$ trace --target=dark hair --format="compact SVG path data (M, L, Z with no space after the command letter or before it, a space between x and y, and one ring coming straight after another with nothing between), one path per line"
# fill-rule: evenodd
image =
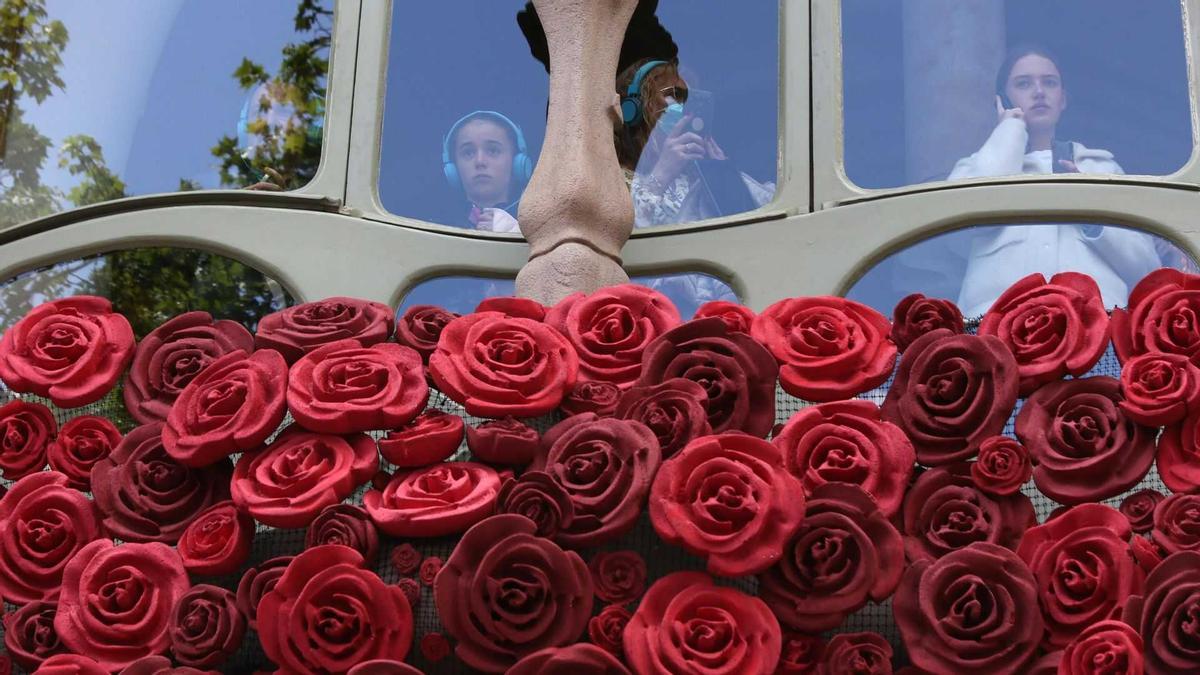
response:
M488 121L504 129L514 154L520 151L516 131L510 124L487 111L478 111L469 115L458 123L453 135L449 140L449 145L450 155L453 159L456 155L457 137L465 126L470 123L479 120Z
M1052 51L1041 45L1027 43L1014 46L1007 51L1005 58L997 72L996 81L996 95L1005 96L1007 81L1016 62L1028 55L1036 55L1041 56L1053 62L1060 73L1060 81L1065 81L1059 59Z

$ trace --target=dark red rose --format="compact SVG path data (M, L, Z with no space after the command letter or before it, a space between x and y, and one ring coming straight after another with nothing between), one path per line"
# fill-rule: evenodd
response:
M996 337L957 335L946 329L937 329L915 340L905 351L881 409L882 418L898 425L908 436L916 450L917 461L926 466L937 466L970 458L976 454L983 440L1001 433L1016 403L1018 384L1017 364L1008 348Z
M820 675L891 675L893 671L891 663L893 651L891 646L880 634L869 632L841 633L833 636L825 647L819 670Z
M523 658L510 669L506 671L506 675L630 675L630 671L610 653L599 647L585 643L579 643L563 647L551 647L537 651Z
M682 378L673 378L655 385L632 387L622 395L614 412L615 418L638 421L650 428L658 440L663 458L670 457L694 439L712 433L707 411L707 393L701 385L694 381Z
M817 672L819 665L822 661L826 644L820 637L785 631L782 638L783 645L779 664L776 671L776 675L811 675Z
M290 365L307 353L323 345L346 339L356 339L365 347L386 341L393 331L394 319L391 308L381 303L346 297L333 297L285 308L262 317L258 323L255 338L255 346L259 349L268 348L280 352Z
M422 561L419 569L418 576L422 583L428 586L433 586L437 576L443 567L444 563L441 558L434 556L429 556Z
M398 320L396 328L396 339L398 343L417 350L426 362L435 350L441 333L445 326L460 315L432 305L415 305L408 308Z
M621 396L621 389L616 384L602 381L582 381L576 383L568 395L563 399L560 409L564 415L568 416L591 412L603 417L612 416L615 411L617 403Z
M588 623L588 635L592 643L619 658L622 656L622 637L624 629L632 617L632 613L622 605L608 605L596 616L591 618Z
M804 400L825 402L848 398L880 386L891 375L897 354L896 346L889 337L891 326L887 318L868 306L841 297L822 296L785 299L770 305L753 322L752 335L769 349L780 364L779 383L786 392Z
M1137 675L1143 672L1143 641L1135 629L1119 620L1104 620L1089 626L1077 638L1067 645L1062 656L1058 672L1063 675Z
M1168 555L1183 550L1200 552L1200 494L1180 494L1170 495L1155 508L1153 516L1153 527L1152 538Z
M582 633L591 614L593 585L585 562L576 553L561 550L553 541L536 536L534 522L515 514L499 514L479 522L462 536L436 580L433 593L444 630L457 640L456 653L466 666L488 673L502 673L521 658L546 647L564 646L575 641Z
M637 551L630 550L602 552L595 555L589 564L597 598L608 603L626 604L635 601L645 590L647 571L646 562Z
M1003 496L988 495L975 486L967 463L958 463L924 472L917 479L905 497L901 520L907 555L910 560L938 558L976 542L985 542L1015 549L1027 528L1037 524L1036 514L1032 503L1028 497L1020 493Z
M169 631L173 609L189 587L187 574L177 553L166 545L126 543L119 546L100 538L80 550L66 566L54 626L61 640L72 652L86 654L110 671L118 670L142 657L164 653L170 643Z
M893 599L895 621L912 663L926 671L937 673L984 673L999 675L1023 673L1035 656L1043 635L1044 623L1038 608L1038 582L1025 563L1010 550L990 543L978 542L934 560L926 559L915 561L904 574Z
M625 390L636 382L642 369L644 351L655 338L680 324L681 318L674 304L663 293L635 284L624 284L600 289L592 294L574 293L563 299L546 314L546 322L563 334L579 356L580 365L579 380L609 382Z
M756 314L749 307L733 302L716 300L707 302L698 307L692 318L694 319L714 317L722 319L726 324L730 331L739 332L750 334Z
M39 304L0 337L0 379L14 392L35 394L48 398L59 408L75 408L97 401L109 392L133 357L135 340L129 321L121 314L113 312L109 300L96 296L80 295Z
M243 454L235 467L231 484L232 499L237 506L260 522L274 527L293 528L308 526L325 507L339 503L368 481L378 469L378 455L374 441L365 434L342 436L313 433L293 424L283 431L265 448Z
M775 392L779 369L774 358L766 348L749 335L730 331L723 321L715 317L689 321L659 336L645 349L638 386L657 385L674 378L688 379L701 385L707 395L705 407L712 432L742 431L761 438L766 436L775 422Z
M102 667L95 660L74 654L58 654L47 659L36 672L36 675L111 675L108 669Z
M471 462L443 462L426 468L399 472L383 491L370 490L363 497L363 504L370 517L384 533L397 537L433 537L460 533L494 512L500 486L500 479L494 469L482 464Z
M731 588L716 586L708 575L698 572L674 572L661 578L650 587L624 632L623 643L627 661L635 672L642 674L707 673L714 675L768 675L774 672L781 652L782 640L779 624L766 605L759 599Z
M393 566L400 575L411 575L417 571L422 558L420 552L411 544L407 542L403 542L394 547L390 555L390 559Z
M1028 667L1024 675L1057 675L1063 653L1062 649L1054 652L1047 653L1033 661ZM925 675L923 671L915 671L912 675ZM896 675L906 675L903 670Z
M329 506L323 509L309 526L305 539L305 549L322 545L333 544L348 546L359 552L363 556L366 567L374 567L379 547L379 537L375 526L366 511L359 507L344 503Z
M1047 281L1041 273L1033 273L1012 284L993 304L982 319L978 329L978 336L996 336L1010 349L1018 364L1020 397L1030 396L1040 385L1058 380L1068 374L1077 377L1089 371L1099 361L1109 342L1108 318L1097 283L1088 275L1075 272L1060 272Z
M269 349L262 349L250 354L240 351L229 353L214 360L183 389L172 407L163 430L163 444L168 453L185 465L199 467L210 465L235 452L255 449L276 430L286 414L287 365L279 353Z
M1197 410L1200 405L1200 369L1189 360L1187 356L1176 354L1151 353L1139 355L1130 359L1123 364L1120 377L1121 390L1123 397L1120 406L1128 417L1139 424L1150 426L1165 426L1182 421L1190 411Z
M929 298L919 293L913 293L901 299L894 309L890 337L901 351L907 349L909 345L919 337L936 329L946 329L955 334L961 334L965 332L964 320L960 310L955 303L947 299Z
M54 617L57 611L57 602L39 600L24 604L12 612L5 615L3 620L4 632L4 645L15 663L29 671L35 670L47 658L67 651L54 628Z
M499 312L511 317L524 318L540 321L544 320L547 311L546 307L531 299L508 296L496 296L483 299L475 308L474 313L489 311Z
M47 448L57 432L57 424L50 409L39 403L15 399L0 407L0 476L8 480L16 480L42 470L47 462Z
M1163 494L1151 488L1145 488L1125 497L1120 504L1119 509L1129 520L1133 531L1140 534L1146 534L1154 528L1154 515L1156 506L1166 498Z
M539 445L540 437L537 430L511 416L507 416L500 419L483 422L477 426L466 428L467 445L474 459L480 461L499 464L524 465L532 461L536 454Z
M254 337L239 323L228 320L214 320L208 312L192 311L173 317L150 332L137 345L130 369L124 380L123 396L125 407L138 423L165 422L174 401L190 381L212 361L228 353L240 350L248 353L254 350Z
M238 609L244 614L251 629L258 631L257 612L258 604L262 597L274 587L292 560L294 556L280 556L266 560L255 567L248 569L241 578L237 587L236 598Z
M1144 573L1149 574L1164 559L1165 555L1161 548L1149 539L1145 537L1135 536L1131 542L1131 554Z
M460 416L433 409L427 409L406 425L390 432L378 442L379 449L384 458L397 467L410 468L430 465L448 459L458 448L463 440L465 424Z
M440 633L434 632L424 634L421 639L419 645L422 655L426 660L436 663L441 661L448 657L452 650L452 646L447 638Z
M1131 598L1122 615L1124 621L1137 628L1144 643L1144 656L1145 672L1151 675L1165 675L1200 671L1200 633L1196 629L1197 618L1200 614L1200 552L1183 551L1170 555L1150 573L1146 580L1144 596Z
M1113 497L1133 487L1148 473L1155 456L1155 431L1135 423L1122 412L1119 381L1111 377L1097 376L1046 384L1026 401L1016 418L1015 433L1028 450L1035 464L1033 478L1039 490L1059 503L1071 505Z
M784 626L801 632L816 633L837 628L845 618L871 601L881 602L890 597L899 581L905 565L904 543L900 534L867 493L852 484L828 483L815 489L809 497L803 522L787 544L780 561L760 575L758 595L772 610Z
M655 530L665 542L681 546L693 554L705 556L709 572L723 577L761 573L782 557L786 545L804 518L805 501L802 483L785 469L781 452L768 442L745 434L729 433L698 438L663 464L654 480L650 498L650 517Z
M198 668L212 668L222 664L240 648L246 631L246 619L238 609L234 594L227 590L216 586L201 584L190 588L179 600L173 611L169 632L172 652L176 661L182 665Z
M85 491L91 491L91 469L95 464L109 455L122 439L122 435L115 425L106 418L92 415L83 415L72 419L63 425L56 438L47 446L47 455L51 468L67 476L71 487Z
M186 666L176 667L168 657L157 655L140 658L121 671L119 675L219 675L216 671L208 670L201 670Z
M1158 473L1164 484L1173 492L1185 493L1200 490L1200 432L1200 411L1188 415L1181 423L1166 427L1159 438L1155 462Z
M574 385L578 376L579 360L569 342L551 327L531 319L511 318L497 312L485 312L460 317L447 325L429 362L429 373L439 390L463 406L468 414L480 417L535 417L553 411Z
M386 585L378 576L362 567L362 557L350 547L328 545L306 550L293 559L274 588L263 596L258 609L259 634L265 654L286 672L344 672L355 664L374 659L404 660L410 648L414 627L412 611L404 595L397 587Z
M397 581L397 586L404 594L414 612L416 612L420 606L421 592L421 585L417 580L407 577L403 577Z
M357 664L351 668L346 675L424 675L423 672L414 667L399 661L387 659L377 659Z
M835 482L856 484L870 495L889 518L898 511L913 471L915 452L912 444L898 426L880 419L880 408L871 401L854 400L828 403L804 408L792 416L772 442L781 451L787 470L801 481L807 494L824 484Z
M1114 309L1111 318L1112 341L1118 357L1123 364L1137 355L1155 352L1184 355L1200 366L1200 275L1189 274L1172 269L1163 268L1151 273L1138 282L1130 293L1126 309Z
M596 546L617 538L631 530L642 510L653 479L661 462L658 443L650 429L638 422L611 418L601 418L588 413L567 418L546 432L537 455L529 468L549 474L567 493L572 503L573 516L569 524L559 529L556 541L569 548Z
M1017 441L1006 436L993 436L984 440L980 445L978 459L970 464L971 475L977 487L985 493L996 496L1004 496L1016 493L1032 476L1033 468L1028 451Z
M502 484L497 497L496 513L514 513L527 517L537 525L536 535L555 539L560 531L570 526L574 516L574 508L569 493L550 474L540 471L527 471L518 478L505 480Z
M232 501L228 500L211 506L199 513L186 528L178 543L177 549L185 567L190 574L211 576L229 574L240 568L248 559L255 530L254 522L247 514L239 512Z

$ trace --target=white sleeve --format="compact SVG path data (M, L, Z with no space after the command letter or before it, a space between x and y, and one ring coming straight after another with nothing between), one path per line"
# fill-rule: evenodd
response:
M1018 118L1008 118L998 124L982 147L973 155L959 160L949 175L947 180L981 177L1012 175L1018 175L1022 173L1028 134L1024 121Z
M518 220L502 209L494 208L492 232L520 232Z

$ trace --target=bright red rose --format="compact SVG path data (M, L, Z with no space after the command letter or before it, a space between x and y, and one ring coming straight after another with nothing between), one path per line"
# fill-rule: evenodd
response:
M232 501L228 500L210 506L198 514L186 528L177 545L177 549L185 567L190 574L215 576L233 573L243 565L248 558L255 531L254 521L247 514L239 512Z
M4 635L4 644L15 663L29 671L36 670L41 663L52 656L66 651L54 628L54 617L57 611L57 602L39 600L24 604L11 613L5 614L3 619Z
M176 661L185 666L200 668L212 668L222 664L240 648L246 631L246 620L238 608L234 594L222 587L200 584L191 588L180 598L173 611L169 633L172 652Z
M377 443L384 458L397 467L410 468L430 465L447 459L458 449L463 440L465 424L460 416L430 408L402 427L391 431Z
M820 675L891 675L893 671L891 664L893 652L891 645L879 634L870 632L842 633L833 636L825 647L819 670Z
M750 334L754 320L757 316L749 307L733 302L716 300L704 303L698 307L692 318L694 319L714 317L722 319L726 324L730 331L739 332Z
M387 659L378 659L359 663L351 668L345 675L424 675L423 672L414 667L399 661Z
M237 586L236 599L238 609L244 614L251 629L258 631L257 610L261 598L275 586L294 556L279 556L265 561L256 566L249 569L243 574Z
M378 555L379 545L379 537L376 527L365 510L354 505L342 503L329 506L323 509L309 526L305 538L305 549L330 544L344 545L354 549L362 555L367 567L373 568Z
M637 600L645 589L647 574L646 562L637 551L630 550L603 552L596 554L588 564L595 586L596 595L600 600L610 603L626 604Z
M643 674L707 673L711 675L768 675L774 672L781 652L782 638L779 624L766 605L759 599L731 588L716 586L708 575L698 572L674 572L656 581L647 592L624 632L623 643L627 660L635 672Z
M256 348L277 350L292 365L305 354L323 345L347 339L357 339L364 348L386 341L393 331L394 321L392 309L381 303L346 297L331 297L323 300L296 305L268 314L259 320L254 338Z
M622 605L608 605L596 616L590 619L588 625L588 635L592 643L619 658L622 656L622 637L625 627L632 617L632 613Z
M421 469L398 473L383 491L369 490L363 497L363 504L370 517L384 533L397 537L433 537L460 533L494 512L500 485L500 478L494 469L482 464L471 462L445 462Z
M996 496L1004 496L1016 493L1032 476L1033 468L1028 451L1017 441L1006 436L993 436L986 439L981 443L977 460L970 465L971 476L977 487L985 493Z
M1196 617L1200 615L1200 552L1183 551L1169 556L1150 573L1146 580L1144 596L1131 598L1121 617L1124 621L1137 628L1144 643L1144 656L1145 672L1151 675L1172 675L1176 673L1192 673L1200 671L1200 636L1196 629Z
M530 319L510 318L498 312L485 312L460 317L447 325L429 362L429 373L439 390L465 407L468 414L480 417L535 417L553 411L574 385L578 376L579 360L569 342L550 326Z
M539 303L531 299L509 296L494 296L480 301L474 310L475 313L489 311L499 312L507 316L519 318L526 318L537 321L543 321L546 315L547 308Z
M657 437L663 458L670 457L694 439L712 433L706 408L708 395L703 386L692 380L681 378L672 378L655 385L631 387L621 396L613 415L620 419L637 421L647 426Z
M94 465L109 455L122 439L122 435L115 425L106 418L92 415L84 415L72 419L63 425L56 438L47 446L47 457L52 469L66 475L70 482L71 487L85 491L91 491L91 471Z
M1121 370L1120 381L1123 398L1120 405L1127 416L1137 423L1148 426L1163 426L1180 422L1192 411L1200 408L1200 370L1186 356L1177 354L1150 353L1136 356L1126 361Z
M1061 675L1140 675L1144 670L1143 641L1134 628L1119 620L1104 620L1089 626L1077 638L1067 645L1062 656L1058 672Z
M47 448L57 432L57 423L50 409L39 403L15 399L0 407L0 476L9 480L16 480L42 470L47 462Z
M1170 495L1154 509L1152 538L1168 555L1183 550L1200 552L1200 494L1181 494Z
M1148 574L1154 570L1164 559L1165 555L1161 548L1148 538L1139 536L1134 536L1131 542L1131 554L1144 573Z
M1189 415L1180 423L1166 427L1159 438L1155 462L1158 473L1163 482L1170 491L1184 493L1200 490L1200 410Z
M467 444L473 458L479 461L497 464L524 465L532 461L536 455L539 445L540 437L537 430L511 416L507 416L500 419L485 421L475 427L467 426L466 431Z
M1120 512L1127 517L1134 532L1141 534L1145 534L1151 531L1154 526L1153 522L1156 506L1166 498L1163 494L1151 488L1145 488L1127 496L1121 501L1119 508Z
M426 363L436 348L441 334L445 326L460 315L432 305L415 305L408 308L398 320L396 328L396 342L417 350Z
M561 530L570 526L574 516L574 509L570 495L550 474L540 471L527 471L517 478L511 478L503 481L497 497L496 513L514 513L527 517L535 523L537 535L552 539L556 538Z
M1130 293L1126 309L1114 309L1111 318L1112 341L1118 358L1123 363L1137 355L1156 352L1184 355L1200 366L1200 275L1188 274L1177 270L1164 268L1151 273L1138 282Z
M142 657L121 671L119 675L220 675L216 671L208 670L201 670L186 666L175 666L170 658L159 655Z
M621 396L621 389L613 383L600 381L583 381L577 382L569 394L563 399L560 409L564 415L568 416L591 412L603 417L612 416Z
M563 647L549 647L533 653L523 658L511 668L506 671L506 675L630 675L630 671L614 656L600 647L585 643L578 643Z
M110 391L134 355L135 338L129 322L123 315L113 312L110 301L100 297L81 295L39 304L0 337L0 379L14 392L35 394L48 398L59 408L75 408L97 401Z
M754 321L751 335L769 349L780 365L779 382L786 392L804 400L825 402L848 398L879 386L891 375L897 354L896 346L889 337L891 326L887 318L868 306L841 297L822 296L785 299L770 305Z
M74 654L58 654L47 659L36 672L36 675L111 675L108 670L92 659Z
M779 664L775 675L812 675L817 672L823 657L826 644L820 637L785 631L782 638L783 645Z
M901 299L894 309L892 327L890 336L900 351L905 350L917 338L936 329L947 329L957 335L965 332L964 320L960 310L955 303L949 300L937 298L929 298L919 293L913 293Z

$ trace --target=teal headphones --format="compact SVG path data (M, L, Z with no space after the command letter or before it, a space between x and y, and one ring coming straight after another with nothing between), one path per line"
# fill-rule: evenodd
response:
M527 182L533 173L533 162L529 156L527 146L521 128L506 116L496 111L482 110L476 110L464 116L454 123L444 138L442 157L445 178L452 188L461 189L462 183L456 166L451 156L450 143L461 126L467 122L476 119L492 119L508 127L514 134L517 146L517 151L512 160L512 177L521 182Z
M640 90L643 80L653 69L669 62L661 60L651 60L642 65L636 72L621 102L621 110L624 124L631 127L641 121L643 114L643 104Z

